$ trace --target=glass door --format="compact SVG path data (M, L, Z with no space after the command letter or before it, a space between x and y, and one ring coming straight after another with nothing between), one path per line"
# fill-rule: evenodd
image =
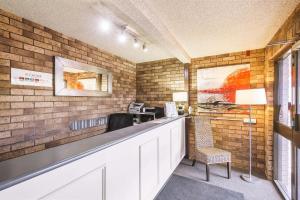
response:
M297 160L296 171L296 175L297 179L296 177L297 184L296 182L296 188L295 186L297 193L296 191L297 200L299 200L300 198L300 149L298 145L297 150Z
M288 52L280 59L276 63L275 74L274 105L274 160L274 181L285 198L285 199L300 200L300 50L294 50Z
M300 200L300 51L298 50L293 52L293 56L294 60L293 71L293 85L295 85L294 93L295 99L295 105L293 111L293 115L294 127L292 136L293 150L292 157L293 163L292 174L293 172L292 181L292 195L293 199Z
M293 133L292 120L293 91L292 62L292 57L290 52L287 52L281 59L277 61L276 71L276 76L274 96L275 96L274 102L275 116L274 127L275 131L274 136L274 180L279 189L285 198L286 199L292 199L292 131Z

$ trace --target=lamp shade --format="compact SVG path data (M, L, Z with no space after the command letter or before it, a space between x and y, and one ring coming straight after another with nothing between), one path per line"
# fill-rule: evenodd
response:
M237 90L236 93L236 104L245 105L263 105L267 103L266 99L266 95L265 90L264 88L261 88L257 89L253 89Z
M173 101L176 102L184 102L188 100L188 97L187 92L174 92L173 95Z

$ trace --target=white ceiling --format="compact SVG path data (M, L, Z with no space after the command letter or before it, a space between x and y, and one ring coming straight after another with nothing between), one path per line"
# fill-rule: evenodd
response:
M97 5L98 0L0 0L0 8L7 10L17 15L28 19L63 33L68 36L70 36L90 44L98 47L103 50L122 57L137 63L147 61L173 57L174 56L155 43L149 44L149 51L145 53L140 49L133 49L132 41L124 44L119 44L117 37L119 33L119 29L112 29L115 31L108 33L102 33L99 27L99 23L103 16L104 10L102 14L102 8ZM147 38L146 38L148 40L152 40Z
M156 13L158 14L171 33L173 33L178 41L191 57L198 57L240 51L265 47L272 37L292 12L300 1L298 0L183 0L163 0L163 4L161 0L145 0L150 7L155 9Z
M4 9L23 17L98 47L106 51L125 58L136 63L174 57L184 62L189 62L191 58L265 47L275 33L291 13L300 0L142 0L28 0L0 0L0 8ZM121 44L117 42L118 29L106 34L100 31L99 22L102 16L127 24L136 30L142 39L148 42L149 51L145 52L132 48L132 42Z

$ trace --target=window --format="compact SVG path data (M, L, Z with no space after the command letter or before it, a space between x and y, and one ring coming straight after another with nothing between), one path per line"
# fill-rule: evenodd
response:
M292 185L291 181L292 171L292 157L291 159L292 153L292 146L291 141L276 133L275 135L276 139L276 150L275 154L277 155L276 161L275 161L277 166L275 180L282 191L288 198L289 199L291 199L291 193Z
M278 114L278 119L279 123L280 123L287 126L291 126L291 115L292 95L292 69L291 60L291 56L290 54L278 62Z

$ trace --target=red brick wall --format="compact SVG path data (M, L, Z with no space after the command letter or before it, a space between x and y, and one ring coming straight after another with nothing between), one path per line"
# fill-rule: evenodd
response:
M106 127L98 127L85 129L81 131L69 131L69 122L78 119L85 119L108 115L110 113L115 112L126 111L128 104L136 99L136 68L135 64L116 56L110 54L90 45L30 21L0 10L0 160L11 158L37 151L53 146L92 136L103 132ZM105 68L112 71L113 75L113 93L111 97L68 97L54 96L54 88L21 86L14 86L10 84L10 71L11 67L30 70L52 73L54 65L53 56L58 56Z

